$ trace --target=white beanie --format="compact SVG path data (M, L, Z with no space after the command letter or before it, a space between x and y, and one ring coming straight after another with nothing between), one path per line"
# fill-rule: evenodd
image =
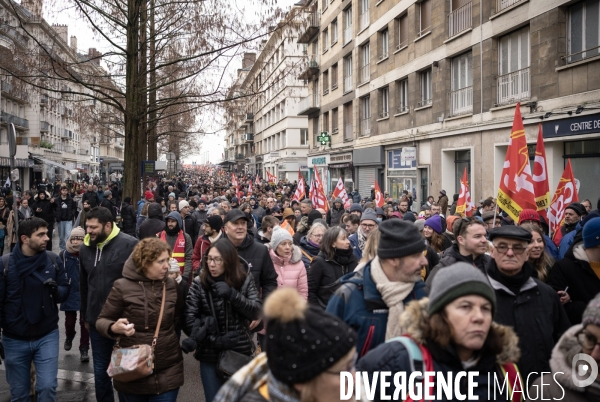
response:
M274 226L272 235L270 243L273 250L276 250L279 244L284 241L288 240L292 242L293 242L293 238L287 230L283 229L279 226Z

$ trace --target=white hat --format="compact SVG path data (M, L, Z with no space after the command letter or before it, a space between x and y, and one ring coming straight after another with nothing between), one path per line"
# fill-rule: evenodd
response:
M179 202L179 210L183 209L184 207L188 207L189 205L188 201L184 200L183 200Z

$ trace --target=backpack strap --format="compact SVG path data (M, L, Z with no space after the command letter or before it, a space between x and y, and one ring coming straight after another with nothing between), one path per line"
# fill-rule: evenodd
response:
M300 249L302 253L309 261L310 263L315 258L311 256L301 248Z

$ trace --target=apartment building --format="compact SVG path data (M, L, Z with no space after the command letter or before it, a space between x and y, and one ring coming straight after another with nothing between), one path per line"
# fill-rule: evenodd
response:
M306 162L309 147L308 126L308 118L297 113L303 108L307 93L306 79L299 77L305 66L305 46L297 43L297 30L289 21L280 23L279 28L266 40L262 42L259 54L245 53L242 63L242 69L238 70L238 77L230 92L231 101L226 104L227 134L227 156L222 164L229 164L236 171L257 174L265 179L267 171L280 179L297 180L299 170L307 174L308 170Z
M42 3L38 0L24 1L21 5L5 0L0 0L0 58L9 71L0 70L1 85L0 100L2 115L0 130L0 178L4 180L9 176L10 164L8 157L8 126L13 123L17 136L17 166L20 170L21 181L27 189L34 179L74 179L79 173L106 178L113 171L122 171L124 154L123 125L113 119L116 114L100 103L81 97L77 93L91 93L85 86L58 79L49 71L44 75L31 64L36 55L50 52L67 63L75 65L92 76L102 76L107 75L100 65L101 55L94 49L89 49L87 54L78 53L76 36L69 37L67 25L49 25L40 15ZM10 71L20 74L29 71L31 75L40 77L37 88L19 81ZM108 124L103 127L91 124L82 117L81 112L84 108L105 120Z
M450 195L459 192L462 173L467 167L473 200L496 194L510 134L516 103L520 102L529 149L530 163L534 163L538 124L542 125L548 160L548 175L552 186L556 186L569 157L580 184L580 198L597 198L597 188L592 180L600 173L600 62L600 1L532 0L311 0L304 3L307 10L299 42L306 45L312 63L307 71L310 104L299 113L307 116L311 146L307 160L308 169L317 168L331 191L341 176L348 187L356 186L363 196L368 196L375 181L395 199L406 188L421 202L444 188ZM332 140L323 146L317 139L324 131Z

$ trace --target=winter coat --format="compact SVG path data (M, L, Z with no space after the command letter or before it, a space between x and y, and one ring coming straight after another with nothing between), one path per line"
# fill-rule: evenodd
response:
M308 283L309 295L308 300L310 304L321 307L324 310L331 296L340 285L339 279L354 270L358 264L352 252L347 255L340 255L338 251L332 260L325 253L321 252L313 259L308 271Z
M100 205L100 200L98 197L97 193L88 191L87 191L83 194L82 199L82 203L87 200L88 202L89 200L90 208L92 208L96 207Z
M299 294L306 300L308 297L308 286L306 270L302 261L302 254L300 250L297 246L293 246L292 255L285 259L280 257L271 249L269 250L269 254L273 262L274 268L277 274L277 282L278 288L285 287L291 287L297 289Z
M532 372L532 379L536 377L536 373L546 372L550 371L549 362L553 347L560 337L570 326L568 318L556 292L551 287L535 278L530 277L522 286L518 295L514 294L507 286L491 277L490 273L498 269L493 258L486 267L490 284L494 288L496 296L496 313L494 319L498 323L513 327L519 338L519 346L522 352L522 356L518 364L524 379ZM534 268L530 267L533 273Z
M363 356L369 351L385 341L385 337L388 315L388 309L371 276L371 261L365 264L361 264L357 269L341 278L341 285L331 297L326 308L327 312L339 317L356 331L358 335L357 350L359 356ZM414 284L413 291L402 301L406 307L412 300L419 300L427 296L424 282L419 281Z
M153 203L148 206L148 218L139 226L138 231L138 238L141 240L145 238L154 237L158 233L164 229L165 225L165 221L163 217L161 205L157 203Z
M136 236L136 217L135 212L132 205L128 203L124 202L121 205L121 219L123 232L131 236Z
M547 282L555 291L564 291L567 286L570 288L567 291L572 301L563 305L571 324L579 324L582 320L582 315L587 305L600 291L600 279L591 268L588 258L583 246L583 242L579 242L567 252L564 258L556 262L550 272Z
M582 229L581 221L579 221L573 229L564 234L560 241L558 249L558 259L564 258L566 254L571 247L577 233L581 231ZM562 227L565 228L565 226Z
M8 263L5 267L4 262L0 258L0 325L3 335L13 339L24 340L37 340L57 329L59 316L57 305L67 299L70 289L69 281L62 262L51 250L31 257L24 256L21 250L21 244L17 243L12 253L8 254ZM42 283L47 279L54 279L58 286L58 298L56 299L52 296L50 288ZM52 260L50 253L56 258L56 266ZM25 315L24 311L37 313ZM25 283L29 283L28 288L24 289ZM30 319L38 319L33 324ZM30 270L32 271L29 275L25 274ZM27 292L26 298L23 293Z
M140 216L145 203L150 202L144 198L143 198L139 200L137 204L137 216Z
M93 326L112 288L114 281L122 277L123 266L139 240L119 231L121 230L114 224L112 231L105 241L92 248L89 233L84 237L84 241L81 246L79 255L80 267L81 313L81 319Z
M68 298L60 304L60 311L80 311L80 291L79 268L79 256L71 254L65 250L59 253L60 260L62 261L64 269L70 281L71 289Z
M117 215L115 207L111 199L106 198L102 200L100 206L105 208L109 210L113 216L113 221L116 221L116 215Z
M152 280L137 271L132 258L128 258L123 267L122 271L123 277L115 281L95 325L99 333L105 337L119 340L119 347L129 347L140 344L151 345L158 322L162 300L162 287L166 286L166 295L164 311L154 352L154 369L151 375L135 381L127 382L113 381L114 388L120 392L135 394L157 395L181 387L184 382L184 374L183 359L177 335L175 329L184 306L184 300L177 283L174 279L167 276L163 281ZM113 333L110 328L119 318L126 318L129 322L134 324L135 334L129 337Z
M264 246L255 242L253 235L248 234L240 246L236 248L240 257L244 259L248 264L250 271L254 278L255 287L260 291L262 300L265 300L273 291L277 289L277 274L273 266L273 263L269 255L268 249ZM221 235L226 238L225 234Z
M198 238L202 236L203 235L202 226L206 220L208 215L206 210L202 211L198 210L193 210L192 215L195 220L195 232L198 237Z
M474 259L471 255L467 256L460 255L458 244L454 244L444 252L437 265L433 267L426 280L426 288L428 295L431 288L433 278L439 270L449 266L457 262L465 262L476 267L481 270L482 273L486 274L486 265L490 262L491 258L489 255L485 254L478 256Z
M304 264L307 271L308 271L310 265L315 257L319 254L320 248L312 245L304 235L300 241L300 248L302 252L302 260Z
M194 243L197 239L196 224L195 218L190 214L189 214L183 218L182 216L182 220L184 227L184 229L185 233L189 235Z
M359 248L358 231L357 232L349 236L348 239L349 240L355 256L357 261L360 261L362 258L363 252L364 251Z
M240 336L240 341L231 349L250 357L254 351L254 345L250 335L249 326L250 322L256 320L260 317L262 305L259 292L254 283L253 275L248 274L241 288L236 290L235 298L228 300L218 297L212 288L204 289L199 276L194 279L190 288L186 302L184 330L187 335L191 333L196 318L204 318L213 316L208 295L210 291L217 322L219 334L210 334L199 344L194 356L197 360L212 363L217 362L220 350L216 349L214 345L217 336L225 334L226 326L229 332L237 332Z
M51 203L47 197L43 200L39 199L36 195L36 200L31 207L35 216L41 218L49 224L53 224L55 221L55 215L56 203ZM41 208L41 212L37 212L37 208Z
M360 203L362 198L358 191L354 190L356 191L354 191L350 193L350 197L352 198L353 203Z
M448 207L448 197L445 195L441 196L440 196L438 200L438 204L440 205L442 215L446 216L447 211Z
M306 236L308 232L309 228L308 223L308 218L307 216L303 216L297 223L296 225L295 232L293 236L293 243L298 246L300 246L302 238Z
M62 195L55 199L56 206L55 213L55 218L57 222L66 221L72 221L77 213L77 206L73 199L67 195L66 199L62 200Z
M336 226L340 225L340 221L342 216L345 212L345 210L343 204L339 198L339 202L336 198L336 201L334 202L334 206L331 207L327 213L327 217L326 221L329 226ZM341 203L341 208L337 209L336 207L335 209L335 204L337 202Z
M407 328L407 333L417 344L425 346L430 353L433 361L433 370L447 378L451 372L453 381L457 373L467 371L473 374L473 381L475 385L473 392L475 399L488 401L488 389L493 393L494 377L500 382L504 379L500 365L507 364L514 364L518 359L520 354L517 337L511 328L492 322L492 327L501 339L502 350L495 354L484 347L481 351L477 362L474 367L464 368L456 350L452 344L444 347L430 339L425 338L424 331L424 326L428 318L427 307L429 302L427 298L408 305L401 319L403 326ZM374 372L391 372L391 377L400 372L406 373L406 378L410 377L414 365L409 352L400 341L390 341L381 344L372 350L359 360L355 370L368 373L371 379ZM460 381L460 389L450 387L455 397L459 391L465 397L468 393L467 381ZM495 400L511 401L505 386L503 396L498 388ZM375 401L380 401L381 394L380 383L376 382ZM396 389L392 380L385 394L391 396ZM438 394L437 382L434 376L434 395ZM436 401L446 401L445 395L441 395L442 399L432 399ZM460 400L456 397L449 400Z
M542 378L536 379L530 386L530 394L532 398L542 392L546 400L561 400L571 402L596 402L600 400L600 378L590 385L584 388L576 386L573 381L573 374L575 374L580 381L586 379L573 373L572 364L575 355L582 352L581 346L577 340L576 334L582 330L582 325L578 324L566 331L553 349L550 364L552 374L547 374Z

